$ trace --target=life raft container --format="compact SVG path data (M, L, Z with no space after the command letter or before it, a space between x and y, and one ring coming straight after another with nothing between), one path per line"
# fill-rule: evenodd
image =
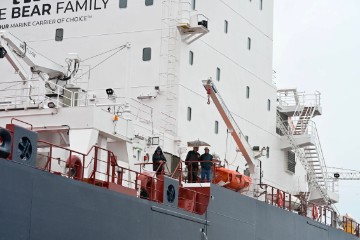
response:
M230 170L225 168L219 167L220 168L216 168L215 173L216 173L214 182L216 183L214 184L223 184L222 186L226 188L231 189L235 191L239 191L250 187L252 180L251 178L247 176L233 170Z

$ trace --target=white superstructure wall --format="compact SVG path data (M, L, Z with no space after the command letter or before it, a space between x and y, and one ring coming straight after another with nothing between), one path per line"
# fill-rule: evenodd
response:
M195 2L194 13L203 14L208 18L209 33L189 45L181 40L181 34L176 30L176 49L171 71L174 96L167 94L169 81L162 79L164 72L163 66L169 59L164 52L164 44L169 44L170 39L165 39L164 31L169 25L163 1L130 0L62 1L42 0L38 2L14 4L9 0L0 4L2 20L0 22L1 28L7 30L47 57L63 65L69 53L77 53L82 60L80 74L82 78L77 80L88 93L100 98L106 98L105 88L113 88L118 99L132 98L154 109L154 120L159 125L168 120L165 115L170 112L174 124L171 129L178 147L186 147L186 141L200 139L211 143L211 151L219 154L222 159L226 156L230 168L244 170L246 165L230 136L227 141L226 127L213 104L207 105L207 95L200 81L210 77L214 80L219 91L252 146L269 147L270 151L269 158L265 156L261 158L263 165L263 182L292 191L305 190L305 174L301 167L297 166L295 175L286 171L287 160L284 152L280 150L280 136L276 134L276 108L277 102L276 87L272 82L273 0L190 0L189 5ZM30 10L48 3L52 6L50 14L12 18L12 8L28 6ZM0 65L0 71L6 81L18 81L18 77L3 59ZM56 29L63 29L63 40L55 41ZM118 47L128 43L132 46L116 53ZM145 48L151 48L151 56L144 56ZM173 7L175 13L181 1L174 1ZM77 4L88 4L86 8L76 9ZM215 120L219 124L218 133L215 133ZM192 66L189 60L190 50L193 54ZM191 108L191 120L188 119L188 108ZM176 148L167 151L177 154ZM155 90L156 85L160 88L159 92ZM148 99L138 99L150 95ZM227 24L227 33L225 29L225 20Z

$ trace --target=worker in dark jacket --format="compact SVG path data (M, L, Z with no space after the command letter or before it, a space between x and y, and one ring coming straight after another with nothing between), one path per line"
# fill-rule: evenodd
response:
M205 182L204 181L206 177L206 182L210 182L211 175L212 161L213 157L210 153L209 155L209 148L207 147L205 147L205 153L200 156L201 174L201 182Z
M158 146L154 153L152 157L153 165L153 171L156 171L156 174L157 176L162 174L164 169L164 165L166 161L166 159L164 155L160 146Z
M188 169L188 181L189 183L193 183L197 182L197 176L199 167L200 155L198 152L198 147L193 147L193 150L189 151L186 157L185 162L186 165Z

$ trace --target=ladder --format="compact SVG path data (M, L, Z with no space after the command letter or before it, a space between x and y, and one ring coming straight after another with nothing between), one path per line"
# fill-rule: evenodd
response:
M178 48L177 46L179 41L178 38L177 24L178 12L178 1L174 0L168 0L162 2L161 38L160 61L159 86L165 86L166 92L166 97L165 114L161 115L164 117L163 121L165 124L164 128L169 132L176 135L176 129L174 126L170 126L174 119L171 119L171 116L174 116L176 112L176 102L177 96L176 89L176 85L178 82L177 72L178 54Z

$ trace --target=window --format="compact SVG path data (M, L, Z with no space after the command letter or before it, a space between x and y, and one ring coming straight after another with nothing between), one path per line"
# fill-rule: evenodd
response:
M191 4L192 10L195 10L196 8L196 0L192 0Z
M220 78L221 72L220 68L217 68L216 73L216 80L219 81L220 81Z
M119 8L127 8L127 0L119 0Z
M267 110L270 111L271 107L271 101L272 100L268 99L267 104Z
M143 61L150 61L151 59L151 48L143 48Z
M56 30L55 41L63 41L63 38L64 30L61 28L57 29Z
M224 22L224 31L227 35L228 31L228 22L226 19Z
M251 48L251 39L252 38L248 37L247 46L248 50L252 49Z
M268 146L266 149L266 157L269 158L270 156L270 149Z
M295 173L296 162L295 153L291 151L288 151L287 154L287 160L288 158L287 166L287 170L292 173Z
M260 0L260 10L264 9L263 8L263 0Z
M194 53L191 51L189 51L189 64L192 65L193 65L193 63Z
M250 97L250 88L248 85L246 88L246 98L249 99Z
M145 0L145 6L149 6L153 5L153 0Z
M217 121L215 121L215 134L218 134L219 126L219 122Z
M187 120L190 121L191 121L192 115L192 111L191 107L188 107L187 110Z
M249 142L249 138L246 134L245 139L248 143Z

